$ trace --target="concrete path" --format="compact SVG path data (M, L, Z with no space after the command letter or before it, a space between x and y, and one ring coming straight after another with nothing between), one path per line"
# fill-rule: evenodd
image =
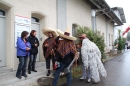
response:
M1 71L0 78L0 86L39 86L37 82L37 78L38 79L42 77L45 77L46 75L46 71L45 62L37 62L36 65L36 70L39 72L32 72L32 74L28 74L27 72L28 77L25 79L23 76L22 79L20 79L16 78L16 71L11 72L7 72L3 73Z

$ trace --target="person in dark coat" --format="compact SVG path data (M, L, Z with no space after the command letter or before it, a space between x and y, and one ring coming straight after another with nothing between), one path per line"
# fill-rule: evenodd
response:
M30 58L28 66L28 73L31 74L31 71L37 72L35 68L36 60L38 52L39 41L38 40L36 36L36 31L34 30L32 30L29 37L28 38L28 39L30 43L32 48L31 47L30 54Z
M20 79L22 78L23 75L25 78L27 77L26 72L26 68L28 57L30 53L29 52L31 48L31 46L28 40L27 41L28 33L27 31L23 31L21 34L21 38L20 36L17 40L17 58L19 59L19 63L18 68L16 73L16 77Z
M45 39L45 40L42 45L43 50L43 54L45 58L46 62L46 68L48 71L46 75L47 76L51 75L50 74L50 69L51 71L50 66L50 62L52 59L53 73L55 69L54 70L55 59L55 55L56 41L55 39L58 35L55 29L47 27L43 29L43 34L49 38Z

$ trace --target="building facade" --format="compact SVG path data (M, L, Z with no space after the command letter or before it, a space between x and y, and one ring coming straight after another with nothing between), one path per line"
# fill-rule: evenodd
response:
M45 61L43 56L42 45L43 42L46 37L42 34L42 29L45 27L50 27L58 29L60 29L65 32L66 27L68 27L72 28L74 23L75 24L76 24L89 27L98 32L102 35L104 36L106 47L108 50L112 49L113 40L114 28L114 23L117 23L117 25L121 25L122 23L115 14L114 12L109 9L110 8L107 3L103 0L54 0L0 0L0 28L1 32L0 33L1 34L0 41L1 39L0 46L0 55L1 53L0 62L0 67L5 67L13 68L13 70L17 70L18 60L16 56L16 40L19 35L21 30L25 30L27 29L32 30L36 30L37 32L37 36L40 42L39 52L37 60L41 62ZM95 14L94 16L92 12L92 11L92 9Z
M113 7L112 9L114 12L122 22L122 23L126 23L126 21L124 11L122 7ZM114 40L118 39L119 34L118 36L118 30L121 30L121 35L123 33L122 26L123 25L120 25L114 24Z

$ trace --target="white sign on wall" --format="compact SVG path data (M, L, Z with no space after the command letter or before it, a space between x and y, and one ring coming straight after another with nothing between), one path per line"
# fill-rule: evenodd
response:
M15 18L15 22L23 24L29 24L30 26L31 22L31 19L26 17L16 15Z
M18 47L16 46L17 40L20 36L21 38L21 33L24 31L30 32L31 28L31 19L29 18L19 16L15 16L15 47Z

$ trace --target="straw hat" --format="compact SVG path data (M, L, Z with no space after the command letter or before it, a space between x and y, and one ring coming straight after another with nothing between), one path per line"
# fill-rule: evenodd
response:
M55 38L59 36L56 30L57 29L49 28L51 27L47 27L43 29L42 30L43 34L47 36L48 38L48 32L51 32Z
M67 28L65 32L60 31L62 30L57 29L57 34L58 32L59 36L69 40L73 40L73 41L77 39L77 38L70 35L70 28Z
M86 34L81 34L83 35L79 35L78 38L86 38L87 37Z

